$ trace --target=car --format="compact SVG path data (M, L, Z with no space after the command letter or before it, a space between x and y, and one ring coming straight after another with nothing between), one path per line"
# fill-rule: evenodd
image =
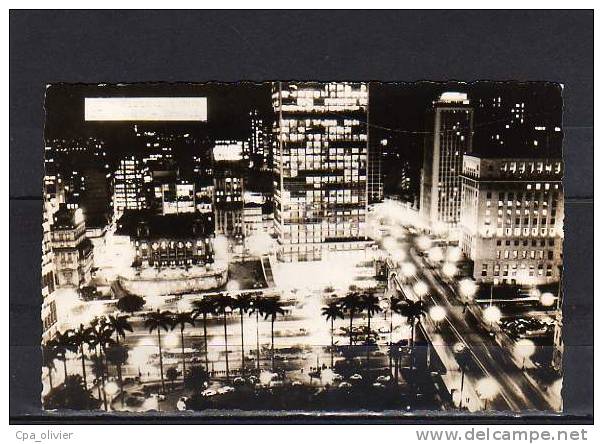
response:
M384 384L383 384L379 382L372 383L373 387L378 388L380 389L385 387Z
M241 377L237 377L233 380L233 384L238 385L244 385L245 383L245 379Z
M186 404L188 400L188 397L180 397L178 401L177 402L176 407L178 411L185 411L186 409Z
M218 393L216 390L212 389L205 389L201 394L201 396L206 397L210 397L214 396Z
M350 388L353 386L348 382L344 382L346 381L342 382L341 382L338 387L341 388Z
M343 378L340 374L336 373L333 373L332 378L333 381L335 382L339 382L343 380Z
M164 401L166 399L165 395L157 393L154 393L150 395L151 398L155 398L159 400L157 401Z
M292 382L292 386L301 386L303 385L302 381L299 381L297 380Z
M216 391L220 394L231 393L235 391L234 387L230 386L224 386L220 388Z
M361 375L359 374L354 374L348 378L352 381L359 381L363 379Z
M377 377L376 381L380 383L383 383L388 382L391 380L391 376L387 375L381 375Z
M259 380L258 379L256 376L249 376L247 379L247 381L251 384L257 384Z

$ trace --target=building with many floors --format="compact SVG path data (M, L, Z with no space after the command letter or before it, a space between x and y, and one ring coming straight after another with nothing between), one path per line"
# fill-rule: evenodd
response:
M214 191L213 202L215 218L216 233L224 235L235 240L241 240L244 234L243 210L244 206L243 196L244 192L244 148L247 143L237 143L230 141L217 141L213 151L214 171Z
M559 281L562 262L563 221L564 209L562 181L563 171L561 159L530 159L484 158L473 155L464 155L462 185L461 249L473 263L473 277L479 282L498 284L541 285Z
M316 83L275 82L272 91L273 108L275 113L274 136L275 207L274 220L278 243L277 257L284 262L321 260L328 251L344 251L364 249L368 241L366 234L366 222L368 199L367 163L368 159L368 113L369 89L366 83L335 82Z
M49 202L46 199L43 204L43 217L42 226L43 230L42 247L42 265L41 280L42 302L41 319L42 317L42 340L45 342L52 339L57 329L57 313L55 297L56 279L54 256L52 249L51 228L52 209Z
M461 216L461 174L463 166L463 155L472 151L473 120L473 110L465 93L453 92L445 92L434 102L431 114L431 123L424 151L424 160L421 181L421 198L420 207L423 218L435 229L439 227L450 229L456 228Z
M113 178L114 181L113 186L114 196L113 194L114 209L118 216L125 210L138 210L147 208L147 199L144 180L146 174L145 167L139 156L133 155L129 155L119 160L117 169Z
M86 228L82 209L69 209L66 204L62 203L54 214L51 228L51 243L56 273L56 283L60 286L67 286L79 288L88 283L91 278L91 270L93 262L93 244L86 235Z

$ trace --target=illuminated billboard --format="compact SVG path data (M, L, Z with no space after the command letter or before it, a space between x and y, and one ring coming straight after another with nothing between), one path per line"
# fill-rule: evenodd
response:
M207 97L120 97L94 98L86 97L85 102L85 121L192 121L203 122L207 121Z

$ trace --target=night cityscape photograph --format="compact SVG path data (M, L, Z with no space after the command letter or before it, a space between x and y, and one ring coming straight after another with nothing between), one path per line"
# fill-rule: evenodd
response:
M42 270L42 404L45 410L226 415L230 412L378 412L385 415L514 413L557 413L562 411L562 294L564 224L562 85L548 82L420 82L412 83L275 81L227 83L48 84L45 99Z

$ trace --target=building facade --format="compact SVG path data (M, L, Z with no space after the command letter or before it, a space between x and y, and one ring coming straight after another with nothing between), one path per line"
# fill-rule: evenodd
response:
M562 184L563 166L562 159L490 159L465 154L463 163L462 188L461 246L466 256L473 261L474 270L473 275L476 281L495 284L542 285L559 281L562 262L562 252L564 205Z
M463 166L463 155L472 151L473 120L473 111L465 93L447 92L442 94L434 104L431 115L432 119L424 151L424 159L421 183L421 200L420 205L422 217L428 222L433 229L440 228L453 229L457 227L461 213L461 174Z
M368 158L368 112L369 90L367 84L342 82L322 83L296 83L278 82L273 84L273 108L276 114L274 128L276 144L274 150L275 190L275 229L278 241L277 257L284 262L321 260L327 251L356 250L365 248L368 241L365 230L368 200L367 162Z
M86 228L82 209L69 209L63 202L54 214L51 229L51 238L56 274L56 283L60 286L67 286L79 288L87 284L91 278L91 271L93 260L93 244L86 236Z
M114 176L113 195L114 209L118 216L125 210L139 210L147 207L147 202L144 179L146 174L144 165L141 159L137 156L132 155L119 160L118 166Z
M214 208L216 233L221 234L236 240L242 240L244 233L243 211L244 205L243 195L244 191L244 148L247 144L230 142L216 142L213 152L214 168L214 189L213 204Z
M43 219L42 226L43 230L42 249L42 266L41 279L42 303L41 317L42 319L42 341L45 342L52 339L57 329L57 313L55 297L56 279L54 256L52 249L51 228L51 223L52 211L49 202L45 201L43 205Z
M188 213L161 215L149 214L145 212L125 212L119 224L119 231L128 234L135 247L135 265L142 268L151 267L159 268L166 267L177 267L202 266L213 263L213 248L212 241L214 230L212 214Z

